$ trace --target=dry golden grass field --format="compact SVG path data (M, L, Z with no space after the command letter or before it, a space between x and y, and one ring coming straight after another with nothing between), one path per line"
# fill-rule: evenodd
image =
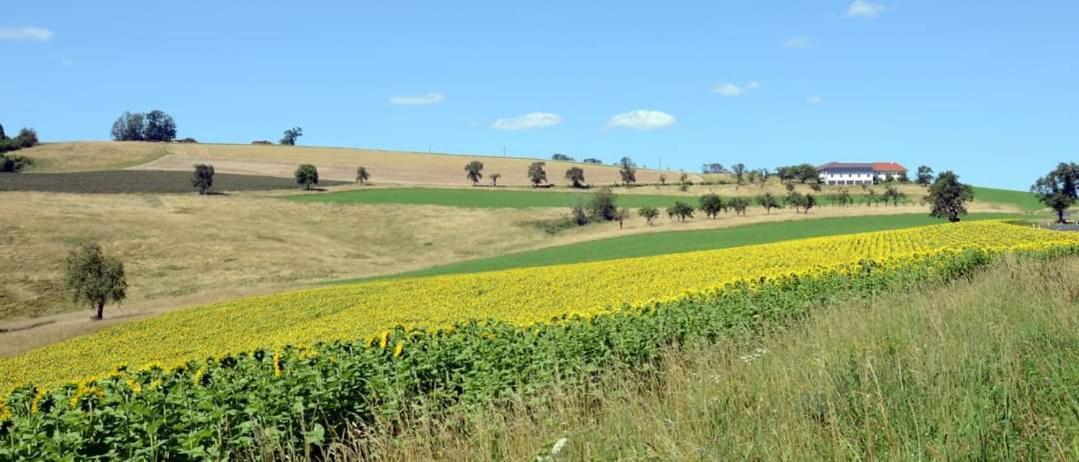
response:
M372 173L371 182L384 184L433 185L468 185L463 166L472 159L484 162L484 184L492 173L500 173L499 185L528 185L527 168L535 159L455 155L361 149L268 145L176 144L130 142L73 142L43 144L22 153L38 162L32 171L76 171L130 168L153 170L190 170L194 163L212 163L218 173L228 173L291 177L299 163L311 163L318 167L321 179L354 181L357 166L363 165ZM618 168L610 166L545 160L549 181L562 185L565 170L573 165L582 168L588 181L594 184L611 184L619 181ZM658 171L639 168L637 175L638 181L644 183L658 182Z

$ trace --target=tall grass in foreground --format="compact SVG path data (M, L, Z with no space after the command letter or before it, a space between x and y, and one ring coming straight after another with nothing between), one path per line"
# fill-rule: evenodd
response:
M373 458L387 460L606 460L814 460L883 459L1076 460L1079 456L1079 258L1051 261L1006 261L972 278L905 294L888 294L873 300L836 304L789 329L760 337L670 349L663 357L660 373L651 375L629 372L610 373L591 386L556 387L540 396L523 397L504 407L438 417L422 414L380 423L374 434L365 434L363 444L337 446L338 458Z

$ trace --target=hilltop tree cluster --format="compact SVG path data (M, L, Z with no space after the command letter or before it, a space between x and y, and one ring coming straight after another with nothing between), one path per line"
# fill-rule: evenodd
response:
M174 118L161 110L154 110L148 113L138 113L124 112L114 123L111 130L112 139L119 141L144 141L167 142L176 138L177 129Z
M8 138L1 124L0 127L0 172L19 172L33 163L29 158L20 155L8 154L10 152L35 146L38 142L37 132L29 128L22 128L14 138Z

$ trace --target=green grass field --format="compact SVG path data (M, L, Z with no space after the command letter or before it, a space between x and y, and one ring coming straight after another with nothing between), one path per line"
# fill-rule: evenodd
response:
M518 268L647 256L684 252L725 248L805 238L906 228L943 222L923 214L892 215L828 218L782 222L761 223L721 229L650 233L598 240L471 260L388 276L386 278L423 276L490 271ZM965 220L1012 218L1016 215L982 213L968 215ZM337 282L354 282L358 279L351 279Z
M982 187L974 187L975 201L1011 204L1021 208L1025 210L1032 211L1043 209L1044 205L1037 200L1034 195L1028 192Z
M548 191L504 190L483 188L465 189L430 188L390 188L344 191L322 194L292 195L288 199L305 202L317 202L347 204L383 204L432 205L481 208L570 207L577 204L586 204L593 191ZM617 202L620 207L637 208L648 206L660 208L666 208L680 200L695 206L698 202L698 197L654 194L617 194ZM835 196L830 194L818 194L821 204L831 204ZM857 204L864 203L864 195L851 194ZM910 199L904 199L902 203L908 203Z

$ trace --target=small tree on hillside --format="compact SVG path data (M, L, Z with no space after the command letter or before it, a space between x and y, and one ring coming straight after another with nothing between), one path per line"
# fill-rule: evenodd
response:
M485 165L479 161L474 160L467 163L464 168L466 172L466 178L470 180L475 186L483 178L482 171Z
M559 153L556 153L551 156L552 160L559 161L572 161L575 160L571 157L567 155Z
M933 169L926 165L918 166L916 178L915 182L920 185L927 187L933 183L934 179L933 173Z
M874 205L878 203L878 195L875 189L869 188L865 190L867 194L866 194L865 198L867 207Z
M356 174L356 181L360 183L361 185L365 185L368 181L370 177L369 173L364 166L358 166Z
M678 217L680 222L684 222L688 218L692 218L694 213L694 208L690 205L681 201L676 201L675 204L667 209L667 213L669 217Z
M725 205L721 197L713 193L709 193L700 197L699 200L700 210L705 213L708 218L715 219L718 215L725 207Z
M745 215L745 214L750 203L749 199L742 197L736 197L731 199L729 203L728 202L729 207L735 211L736 215Z
M310 190L313 184L318 184L319 180L319 175L316 167L311 164L300 164L294 174L298 185L302 185L305 190Z
M767 184L770 174L770 172L766 169L759 169L757 177L757 181L760 188L762 188Z
M566 170L565 175L566 180L571 181L572 187L577 188L582 188L585 180L584 173L582 169L578 167L574 166Z
M623 157L619 163L620 167L619 171L623 184L627 186L632 183L636 183L636 164L628 157Z
M654 207L647 206L639 209L638 212L639 216L645 219L648 225L653 225L655 220L659 215L659 210Z
M588 209L591 217L595 219L610 221L614 220L618 218L618 208L616 202L617 197L610 187L603 187L594 193L590 199L588 205Z
M817 200L815 195L807 193L803 197L802 205L805 214L808 214L809 210L813 208L817 205Z
M503 176L499 173L493 173L488 177L491 181L492 185L492 187L497 187L497 181Z
M853 199L849 191L845 188L841 188L836 198L836 201L838 205L845 207L853 203Z
M746 166L743 163L739 163L732 166L732 171L736 178L737 185L741 185L745 183Z
M303 136L303 132L301 127L294 127L284 131L283 136L279 143L282 145L294 146L297 142L298 138Z
M946 218L951 222L960 222L960 215L968 214L965 205L974 198L973 188L969 185L960 183L957 175L950 171L946 171L939 174L929 189L929 200L931 204L931 217Z
M213 185L214 168L212 165L200 164L195 165L191 181L192 186L197 189L200 195L204 195L211 189Z
M1079 164L1073 163L1061 163L1044 177L1038 179L1031 188L1031 192L1035 194L1039 201L1056 212L1058 223L1066 223L1064 212L1079 200Z
M123 265L117 258L104 255L100 247L96 244L88 244L71 251L65 263L65 286L72 292L75 303L87 303L96 309L96 315L91 319L99 320L103 319L103 309L106 304L112 302L122 302L126 297L126 291L127 285Z
M660 184L665 186L667 181L667 177L666 174L661 173L658 178L660 182Z
M544 171L545 162L541 162L537 161L530 164L528 171L528 176L533 187L538 187L542 183L547 182L547 176L545 170Z
M898 203L905 198L905 194L901 192L894 186L887 186L886 190L881 199L885 202L890 202L894 206L898 206Z
M770 210L779 208L781 204L777 198L770 192L766 192L766 193L757 197L756 200L757 204L766 209L766 214L770 214Z

